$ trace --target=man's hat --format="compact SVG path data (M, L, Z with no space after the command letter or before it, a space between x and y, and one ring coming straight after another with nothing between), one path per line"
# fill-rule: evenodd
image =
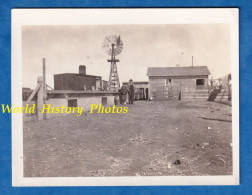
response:
M129 81L133 81L131 78Z

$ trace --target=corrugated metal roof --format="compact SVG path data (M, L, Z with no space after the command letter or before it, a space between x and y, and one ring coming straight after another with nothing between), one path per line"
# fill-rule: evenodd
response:
M209 71L207 66L197 66L191 67L193 66L190 66L186 67L148 67L147 74L147 76L189 76L210 75L211 73Z

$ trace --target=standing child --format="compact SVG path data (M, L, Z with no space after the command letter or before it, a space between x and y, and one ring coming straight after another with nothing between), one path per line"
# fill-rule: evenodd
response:
M120 91L121 93L121 100L122 98L121 104L126 104L127 95L128 91L127 86L123 85Z

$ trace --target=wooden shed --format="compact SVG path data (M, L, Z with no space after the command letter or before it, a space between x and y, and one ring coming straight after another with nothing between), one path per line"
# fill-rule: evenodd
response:
M146 81L134 81L133 83L135 88L135 92L134 96L135 95L134 99L137 100L147 100L148 98L148 82ZM124 82L121 84L128 86L129 84L129 82Z
M208 78L210 74L207 66L189 66L187 67L149 67L147 73L149 80L149 95L150 99L155 99L164 97L168 97L176 99L178 98L180 92L184 92L184 95L188 94L188 97L192 97L192 93L194 98L200 97L204 96L208 96Z

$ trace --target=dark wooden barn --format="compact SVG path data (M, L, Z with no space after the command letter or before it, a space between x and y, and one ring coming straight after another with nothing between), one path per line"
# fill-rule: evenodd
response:
M69 73L58 74L54 75L54 89L57 90L78 90L82 91L89 90L95 91L93 90L102 90L102 79L100 76L88 75L86 73L86 66L82 65L80 65L79 68L79 74Z

